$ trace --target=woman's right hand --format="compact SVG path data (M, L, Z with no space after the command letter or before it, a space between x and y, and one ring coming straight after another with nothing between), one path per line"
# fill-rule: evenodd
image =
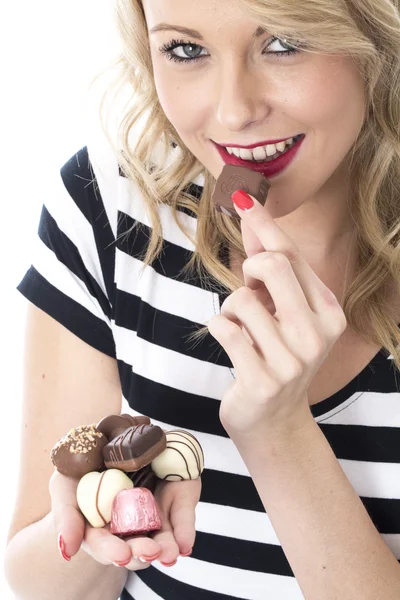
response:
M54 522L57 530L60 554L69 561L81 548L101 564L120 566L134 571L148 568L153 560L158 560L166 565L174 564L180 554L187 555L193 546L195 537L195 509L200 497L201 487L201 479L172 483L160 482L155 494L162 521L162 529L154 533L152 537L142 536L134 536L122 539L110 533L109 526L94 528L88 525L78 507L76 496L78 482L54 471L49 484Z

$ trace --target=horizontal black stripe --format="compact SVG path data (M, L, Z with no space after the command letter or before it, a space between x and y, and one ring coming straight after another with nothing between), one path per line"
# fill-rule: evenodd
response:
M229 506L250 511L265 512L265 510L252 479L249 477L206 469L202 473L202 483L201 502ZM378 531L382 534L400 534L400 499L380 498L372 498L360 497L370 517Z
M136 574L143 582L164 600L243 600L241 597L228 595L206 590L180 582L172 577L164 574L153 567L149 567L148 569L137 571ZM137 600L124 589L120 600Z
M129 330L137 332L138 337L157 345L193 358L226 367L232 368L233 366L228 356L220 344L209 333L200 340L189 340L189 336L200 329L202 325L153 307L138 297L117 289L115 301L116 305L115 316L115 324Z
M132 372L131 366L118 359L118 364L123 394L131 408L154 419L168 423L173 419L175 425L184 429L192 429L226 437L228 435L223 428L219 419L219 413L220 401L195 394L190 394L174 388L152 381Z
M48 248L54 252L59 262L63 264L66 268L77 276L85 285L88 291L99 303L102 310L107 317L111 319L111 307L107 297L106 297L97 281L87 269L81 256L79 250L71 241L64 232L60 230L57 223L45 206L43 206L40 219L39 228L39 236L42 241Z
M17 288L26 298L88 344L102 352L114 358L116 357L114 340L110 329L105 322L95 316L81 305L55 288L32 266L27 272Z
M160 253L156 259L151 263L152 268L159 274L164 276L199 288L204 289L204 280L194 268L191 272L184 271L193 254L193 252L167 240L163 239ZM119 211L118 220L118 226L117 245L120 250L130 256L143 261L152 231L150 227L134 219L125 213ZM208 275L207 280L207 289L216 292L223 287L219 284Z
M114 243L115 239L111 228L97 181L90 161L87 147L85 146L66 162L60 170L60 174L66 189L77 206L93 228L95 240L109 301L112 302L114 289L115 249Z
M280 545L266 544L219 535L213 535L197 531L195 543L193 548L192 557L203 561L235 568L264 573L269 573L282 576L295 576Z
M390 463L400 463L400 428L329 424L320 423L319 425L338 459Z

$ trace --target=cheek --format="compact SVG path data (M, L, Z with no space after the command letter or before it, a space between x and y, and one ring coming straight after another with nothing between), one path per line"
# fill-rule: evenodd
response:
M325 60L320 64L314 64L312 68L303 74L300 81L291 93L293 111L297 109L299 120L316 130L328 130L336 135L341 133L352 138L358 134L364 118L364 90L362 78L354 66L345 59L338 58L329 61Z
M160 69L160 71L154 70L154 76L155 84L159 100L164 113L170 122L180 134L196 132L204 121L204 117L207 111L207 103L205 95L198 89L198 81L192 85L185 78L185 84L180 83L182 77L175 73L169 73Z

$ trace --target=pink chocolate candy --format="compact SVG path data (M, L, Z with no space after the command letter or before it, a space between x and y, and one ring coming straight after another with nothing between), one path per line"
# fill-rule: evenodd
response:
M152 493L147 488L134 488L120 491L115 497L113 501L110 528L110 533L121 536L125 536L159 530L162 525L156 502Z

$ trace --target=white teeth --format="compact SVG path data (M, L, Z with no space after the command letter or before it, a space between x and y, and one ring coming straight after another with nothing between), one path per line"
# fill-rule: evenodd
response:
M266 149L267 156L273 156L277 151L276 145L274 144L270 144L265 147Z
M292 145L295 140L292 136L292 138L288 139L277 144L271 144L264 146L260 146L253 149L242 149L230 147L226 148L226 149L230 155L234 155L239 158L243 160L254 161L265 161L267 157L271 157L279 152L281 153L285 151L287 147Z
M253 160L253 154L251 150L247 149L240 149L240 158L244 160Z
M261 146L254 149L253 149L252 153L254 157L255 160L265 160L267 156L266 151L264 147Z

